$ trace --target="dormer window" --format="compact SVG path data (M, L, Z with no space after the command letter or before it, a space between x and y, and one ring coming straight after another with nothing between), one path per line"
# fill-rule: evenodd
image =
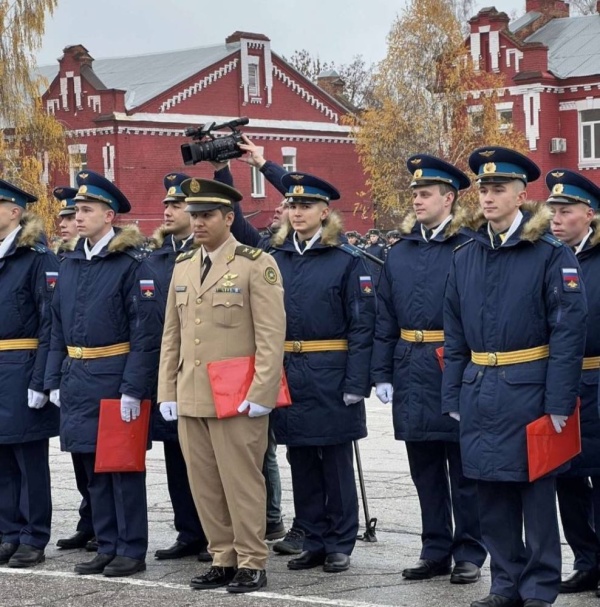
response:
M260 58L255 56L248 56L248 91L249 97L260 97L259 72L259 66Z

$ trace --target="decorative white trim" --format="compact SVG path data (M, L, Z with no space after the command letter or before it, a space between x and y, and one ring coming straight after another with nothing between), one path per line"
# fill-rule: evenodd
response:
M75 155L86 154L87 152L87 144L72 144L68 145L68 154L71 155Z
M485 26L480 26L478 29L479 33L490 33L491 29L491 26L489 25Z
M540 100L541 99L539 91L535 91L531 92L523 93L523 105L525 116L525 134L529 144L529 149L533 150L537 149L537 141L540 137L539 126Z
M559 105L559 111L566 111L577 110L577 102L573 101L570 101L566 102L560 102Z
M47 151L44 151L43 154L38 153L38 159L40 159L42 163L43 169L40 180L42 184L47 185L49 182L49 155Z
M46 103L46 110L48 114L55 114L56 110L60 110L60 99L48 99Z
M65 132L66 136L71 138L91 136L104 135L109 135L114 134L114 127L108 127L104 128L97 128L83 129L69 130Z
M66 111L68 111L67 98L68 100L68 77L60 78L60 94L62 102L62 108Z
M223 64L218 68L214 70L198 81L184 89L176 93L171 97L162 103L158 112L165 112L185 100L197 94L227 74L236 69L238 62L237 57Z
M263 52L264 60L264 69L265 89L267 93L267 102L266 107L270 107L272 103L273 75L273 66L271 50L270 46L270 42L265 42L264 47L264 54Z
M339 117L337 113L318 99L301 85L295 81L286 74L277 66L273 66L273 71L276 77L286 85L314 107L337 123Z
M489 50L491 61L491 68L493 72L499 72L500 43L499 35L499 31L494 31L489 33Z
M101 96L99 95L89 95L87 98L87 104L89 109L91 107L93 112L97 113L101 113Z
M227 122L235 119L237 117L225 116L215 116L184 114L140 113L136 113L129 115L123 112L115 112L112 116L114 120L124 123L128 122L181 124L187 127L191 124L205 124L213 121L218 123ZM285 120L275 120L257 119L251 118L251 127L268 129L302 131L316 131L334 133L350 133L354 129L350 126L322 122Z
M474 67L477 72L480 68L480 56L481 48L480 33L471 33L470 38L470 47L471 55Z
M103 146L102 151L104 170L104 176L111 181L114 182L115 176L115 146L114 146L109 143Z
M82 102L81 76L74 76L73 79L74 87L75 101L75 105L77 109L81 110L83 109Z
M523 52L518 49L514 48L508 48L506 51L506 63L507 67L511 67L511 56L514 57L515 69L516 72L519 72L520 68L520 62L523 58Z

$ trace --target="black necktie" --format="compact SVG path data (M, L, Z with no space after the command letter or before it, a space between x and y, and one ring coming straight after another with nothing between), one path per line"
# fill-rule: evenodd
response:
M210 269L212 264L211 260L209 256L206 256L203 263L203 267L204 269L201 278L201 284L202 284L208 273Z
M430 240L433 233L434 229L426 228L424 227L423 231L425 240L428 241Z

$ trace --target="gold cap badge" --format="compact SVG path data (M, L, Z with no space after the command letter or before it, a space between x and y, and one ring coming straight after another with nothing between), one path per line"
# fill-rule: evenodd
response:
M564 176L564 172L557 171L550 174L556 178L560 178Z
M412 165L419 166L417 165L421 164L422 160L421 158L415 158L410 161Z
M83 195L87 193L87 186L84 185L80 186L80 187L78 191L78 195Z
M196 179L192 179L191 183L190 184L190 190L192 193L196 193L200 192L201 188L200 184Z
M564 189L564 185L560 183L556 183L558 184L555 184L552 190L552 194L554 194L558 195L563 193Z
M422 177L423 173L422 169L418 169L414 172L413 177L415 179L419 179Z
M483 167L483 172L484 174L488 174L495 173L497 168L495 163L489 162L491 163L486 163Z
M485 158L490 158L494 155L495 151L493 150L489 150L487 151L483 151L479 153L480 155L481 156Z
M291 174L290 177L295 180L297 181L301 181L299 180L303 179L303 175L293 174Z
M170 174L166 176L166 179L170 181L174 181L175 180L177 176L174 174Z
M293 190L293 194L304 194L304 187L300 185L296 185L298 186L294 186Z
M80 173L79 176L80 178L85 180L90 175L86 173Z
M176 187L172 186L174 187L170 187L167 193L169 195L167 196L172 196L176 194Z
M63 200L60 205L60 208L63 209L67 207L67 201L65 200Z

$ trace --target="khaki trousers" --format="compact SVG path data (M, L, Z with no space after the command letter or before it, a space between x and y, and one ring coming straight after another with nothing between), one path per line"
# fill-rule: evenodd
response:
M197 418L181 416L178 421L178 430L181 447L186 462L190 487L208 543L214 566L259 569L265 569L268 556L268 548L264 540L266 528L266 490L262 467L268 439L268 416L253 418L242 416L219 420L215 418Z

